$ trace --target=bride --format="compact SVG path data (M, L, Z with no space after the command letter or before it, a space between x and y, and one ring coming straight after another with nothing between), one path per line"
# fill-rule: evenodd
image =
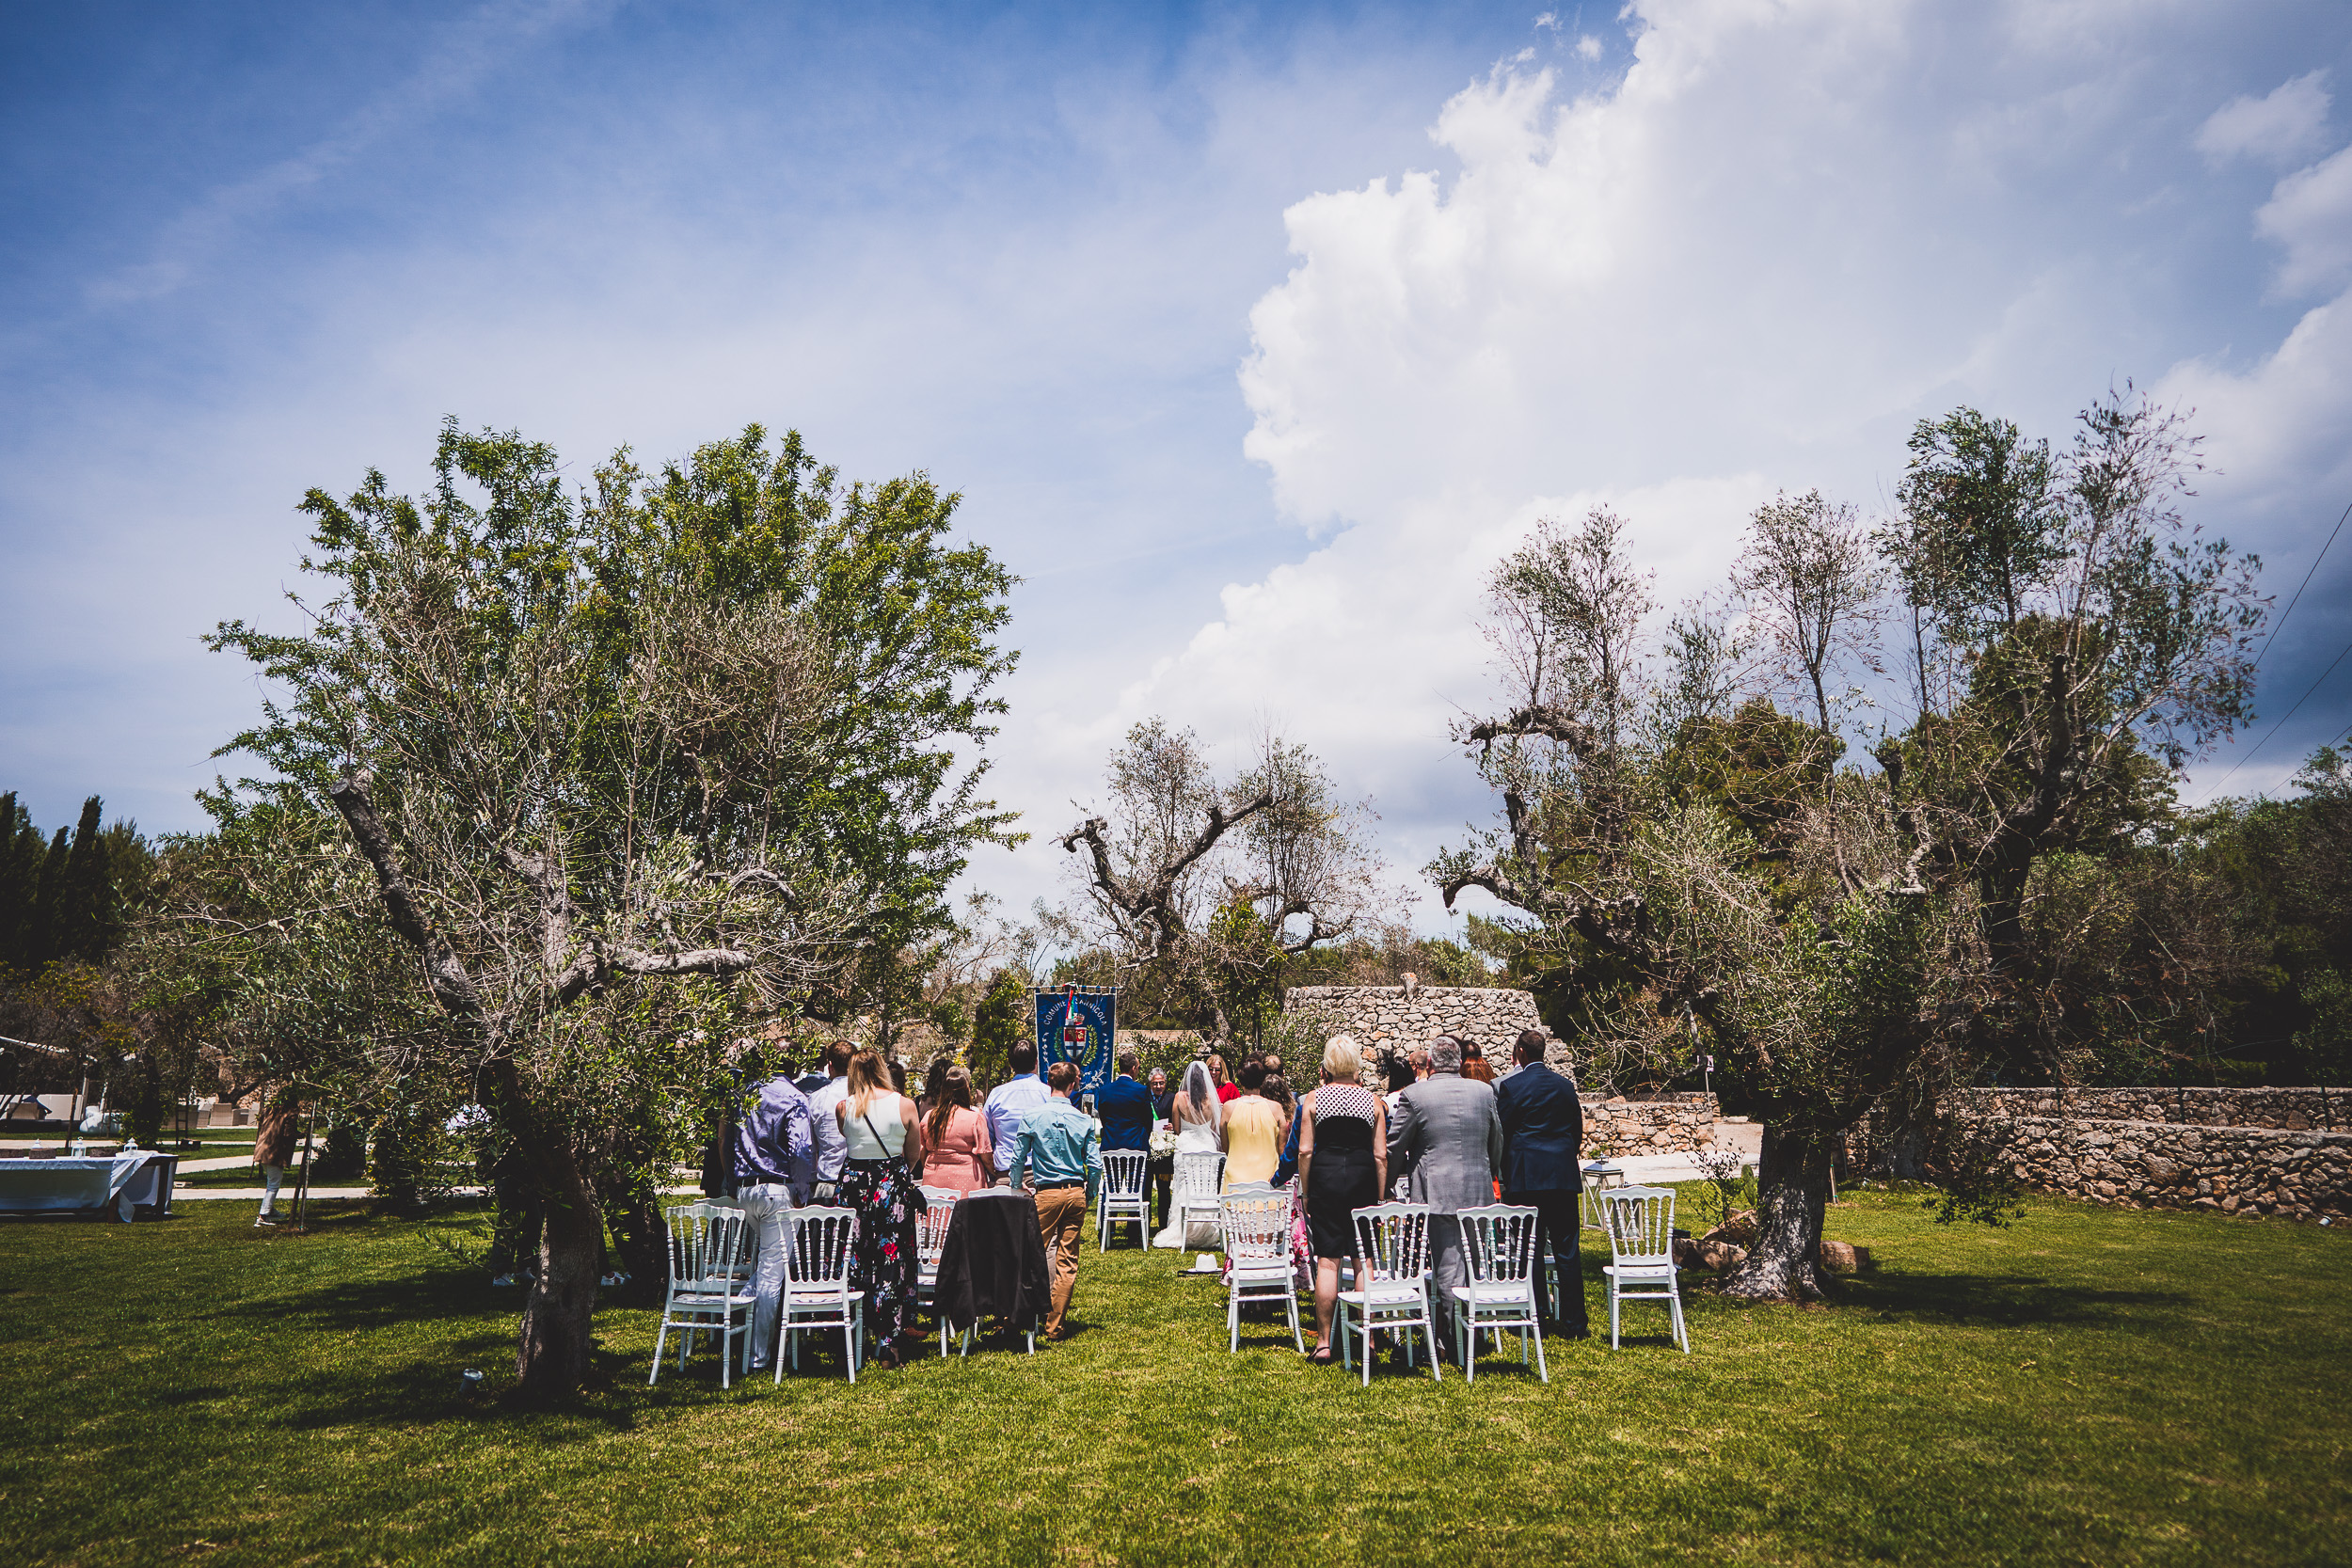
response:
M1169 1120L1176 1133L1175 1152L1180 1163L1186 1154L1216 1154L1221 1152L1222 1107L1207 1066L1197 1060L1187 1067L1178 1093L1173 1097ZM1170 1248L1216 1248L1222 1243L1218 1225L1214 1221L1194 1221L1187 1233L1181 1207L1182 1188L1176 1195L1178 1206L1168 1227L1153 1238L1153 1245Z

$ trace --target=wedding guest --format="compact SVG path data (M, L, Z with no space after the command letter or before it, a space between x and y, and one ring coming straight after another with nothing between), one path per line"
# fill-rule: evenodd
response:
M934 1057L927 1069L923 1092L916 1097L917 1115L928 1126L933 1106L944 1085L948 1071L954 1063L951 1057L944 1053Z
M753 1106L737 1121L731 1155L736 1194L756 1233L751 1365L755 1370L767 1368L774 1346L786 1270L789 1212L808 1200L817 1176L811 1108L806 1098L788 1076L780 1074L760 1085Z
M1573 1081L1547 1066L1545 1037L1531 1029L1519 1035L1514 1053L1518 1066L1496 1088L1497 1112L1506 1143L1502 1174L1503 1202L1535 1208L1538 1212L1535 1279L1539 1318L1548 1332L1556 1330L1574 1339L1587 1337L1590 1328L1578 1257L1581 1225L1582 1111ZM1554 1302L1541 1259L1548 1245L1556 1268L1560 1299Z
M1300 1100L1298 1160L1314 1269L1317 1347L1312 1359L1327 1366L1332 1358L1332 1323L1341 1263L1355 1255L1353 1210L1376 1204L1387 1186L1386 1104L1359 1083L1361 1056L1354 1038L1342 1034L1327 1043L1319 1085Z
M1147 1181L1155 1196L1154 1231L1166 1228L1172 1199L1174 1155L1170 1152L1152 1156L1147 1165ZM1169 1088L1167 1069L1154 1066L1148 1076L1147 1086L1152 1098L1155 1130L1164 1127L1172 1138L1174 1092Z
M270 1099L258 1121L254 1158L263 1179L264 1192L255 1222L256 1227L275 1227L275 1201L295 1149L298 1135L299 1100L293 1089L280 1090Z
M949 1062L924 1121L926 1156L921 1177L922 1184L964 1194L993 1183L997 1173L986 1117L974 1107L973 1083L968 1068Z
M1073 1063L1057 1061L1048 1069L1046 1101L1026 1113L1017 1133L1009 1170L1013 1182L1034 1193L1041 1233L1053 1268L1051 1305L1042 1337L1050 1343L1068 1338L1067 1314L1073 1298L1085 1217L1092 1193L1100 1132L1096 1122L1071 1104L1069 1097L1081 1073Z
M1222 1146L1227 1156L1224 1171L1225 1190L1248 1181L1272 1181L1279 1164L1286 1119L1262 1093L1265 1071L1260 1063L1245 1064L1237 1095L1224 1106Z
M1229 1071L1225 1059L1221 1053L1212 1053L1207 1057L1207 1066L1220 1102L1229 1104L1240 1096L1241 1090Z
M1440 1036L1428 1046L1429 1076L1402 1091L1386 1136L1389 1164L1406 1172L1410 1201L1429 1204L1433 1279L1441 1302L1453 1299L1442 1292L1468 1281L1457 1212L1462 1209L1493 1202L1495 1171L1505 1149L1492 1086L1461 1076L1461 1045L1453 1036Z
M866 1328L877 1344L876 1359L883 1368L896 1368L904 1356L899 1340L914 1340L917 1264L913 1187L924 1163L923 1133L913 1101L896 1089L882 1053L870 1049L855 1052L849 1064L848 1092L834 1108L847 1151L838 1188L842 1203L857 1211L857 1231L852 1252L850 1289L863 1292Z
M1495 1076L1484 1053L1483 1047L1475 1042L1463 1042L1462 1075L1466 1078L1492 1085Z
M1138 1053L1132 1047L1121 1047L1116 1054L1117 1076L1096 1092L1095 1111L1101 1124L1101 1148L1105 1151L1117 1149L1146 1150L1155 1110L1151 1093L1136 1077L1139 1062Z
M836 1112L849 1090L847 1075L853 1050L847 1040L835 1039L825 1044L819 1061L826 1082L814 1091L807 1093L815 1132L818 1184L814 1196L818 1203L832 1204L846 1155L846 1147Z
M1009 1047L1009 1059L1013 1077L988 1093L984 1106L994 1165L999 1179L1009 1173L1019 1129L1024 1118L1049 1097L1044 1080L1037 1074L1037 1052L1034 1043L1024 1039Z

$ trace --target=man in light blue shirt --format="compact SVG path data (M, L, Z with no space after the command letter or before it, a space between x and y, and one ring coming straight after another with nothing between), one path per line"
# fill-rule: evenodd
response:
M828 1080L824 1085L807 1097L812 1119L818 1204L832 1203L847 1155L847 1141L834 1109L848 1096L847 1072L851 1051L846 1041L834 1040L825 1045L819 1061Z
M990 1092L983 1106L996 1174L1002 1179L1011 1171L1014 1146L1024 1118L1050 1098L1046 1085L1036 1072L1036 1046L1026 1040L1011 1046L1009 1062L1016 1076Z
M1050 1343L1065 1338L1064 1321L1074 1288L1080 1240L1099 1163L1100 1128L1094 1119L1072 1105L1068 1097L1079 1079L1079 1069L1071 1062L1056 1062L1047 1073L1048 1099L1024 1117L1016 1135L1009 1173L1016 1186L1025 1182L1035 1198L1041 1236L1053 1266L1051 1303L1043 1336Z

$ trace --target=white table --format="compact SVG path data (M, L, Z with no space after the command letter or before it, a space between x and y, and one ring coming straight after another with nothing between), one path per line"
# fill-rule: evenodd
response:
M27 1212L103 1210L111 1207L121 1221L130 1223L138 1205L150 1205L167 1216L177 1158L144 1149L104 1157L11 1158L0 1161L0 1212Z

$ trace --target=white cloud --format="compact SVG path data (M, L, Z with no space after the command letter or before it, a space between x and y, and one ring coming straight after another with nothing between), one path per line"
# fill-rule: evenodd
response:
M1634 63L1614 91L1564 102L1553 73L1504 65L1446 103L1431 135L1459 173L1405 172L1297 201L1285 214L1295 264L1250 313L1254 350L1239 376L1255 421L1247 441L1286 514L1333 537L1307 560L1224 592L1221 616L1136 682L1088 733L1099 747L1131 718L1152 710L1229 734L1284 693L1299 737L1381 798L1395 856L1409 866L1486 805L1443 735L1448 718L1486 702L1485 649L1470 627L1484 569L1536 517L1604 499L1628 517L1666 605L1719 583L1750 508L1774 488L1817 485L1872 509L1892 487L1912 421L1971 402L2062 439L2066 419L2115 377L2185 365L2170 385L2210 403L2213 456L2240 475L2232 506L2265 492L2302 496L2344 444L2344 332L2324 309L2254 371L2228 369L2209 325L2181 319L2170 268L2185 266L2173 220L2151 215L2169 176L2152 151L2144 173L2118 150L2178 133L2150 127L2168 97L2161 40L2137 43L2129 8L2077 6L2059 28L2033 7L1938 12L1844 0L1770 7L1636 5ZM2331 198L2317 170L2274 200L2294 277L2324 277ZM2265 422L2264 409L2300 399L2301 421Z
M2328 73L2323 69L2293 78L2262 98L2239 95L2207 119L2197 135L2194 146L2214 165L2242 158L2276 164L2289 164L2316 150L2323 144L2331 99L2324 85Z
M2352 275L2352 147L2322 162L2290 175L2278 183L2270 199L2256 214L2256 231L2286 249L2274 288L2283 297L2303 296L2342 283Z
M1580 36L1576 47L1576 52L1580 58L1589 61L1597 61L1601 56L1603 50L1599 38L1589 34Z

